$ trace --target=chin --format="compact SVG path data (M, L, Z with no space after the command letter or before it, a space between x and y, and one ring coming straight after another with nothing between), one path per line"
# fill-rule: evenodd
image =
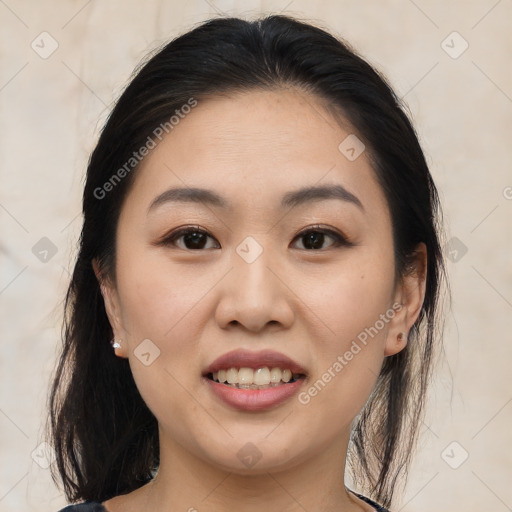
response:
M210 464L224 471L239 475L254 476L287 470L306 460L312 447L302 447L291 439L270 441L261 437L252 437L247 435L242 438L232 438L227 446L220 446L213 452L210 446L205 448L211 449L203 451L202 458Z

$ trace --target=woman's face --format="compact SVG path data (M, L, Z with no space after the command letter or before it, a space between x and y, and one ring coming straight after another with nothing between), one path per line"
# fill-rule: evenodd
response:
M411 327L424 296L395 282L392 228L386 201L364 150L350 130L341 128L315 97L295 90L252 92L200 101L143 161L121 211L117 232L116 287L103 286L107 309L117 339L123 344L116 355L128 358L140 394L158 420L162 446L173 447L214 466L238 473L285 469L315 457L334 456L338 464L347 442L351 423L365 403L374 386L384 358L401 350L406 342L397 340L398 333Z

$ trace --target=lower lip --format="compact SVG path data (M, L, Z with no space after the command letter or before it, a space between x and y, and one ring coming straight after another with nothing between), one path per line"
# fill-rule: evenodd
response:
M205 378L214 394L221 400L228 405L240 410L247 411L261 411L277 407L297 393L303 383L304 377L293 382L263 389L249 389L237 388L214 381L205 377Z

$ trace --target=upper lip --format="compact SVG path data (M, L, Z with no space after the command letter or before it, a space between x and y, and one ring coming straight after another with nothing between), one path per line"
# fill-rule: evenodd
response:
M222 369L237 368L250 368L255 369L265 367L273 368L290 369L293 373L306 375L306 371L302 366L284 354L270 350L265 350L256 352L242 349L237 349L224 354L216 359L204 370L203 375L207 375Z

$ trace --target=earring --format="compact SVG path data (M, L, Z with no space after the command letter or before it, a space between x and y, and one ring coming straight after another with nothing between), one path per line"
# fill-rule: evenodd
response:
M121 348L121 346L120 342L118 342L113 338L110 343L113 348L114 349Z
M399 341L403 341L405 337L405 341L407 341L407 333L405 332L400 332L397 336L397 340Z

